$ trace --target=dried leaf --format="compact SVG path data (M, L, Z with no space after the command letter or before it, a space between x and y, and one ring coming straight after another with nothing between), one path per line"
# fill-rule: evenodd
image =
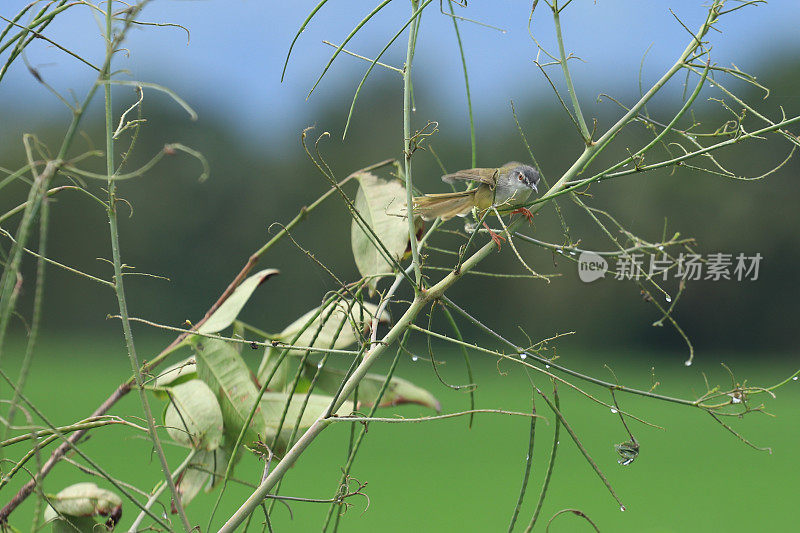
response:
M48 495L49 505L45 511L44 516L46 522L56 520L60 527L72 528L72 526L59 518L59 513L68 517L93 517L97 516L108 517L106 524L112 527L119 521L122 511L122 499L113 492L98 487L95 483L85 482L72 485L53 495ZM83 527L83 522L90 524L89 520L75 520L77 524Z
M312 340L317 333L320 323L324 324L312 346L326 349L330 348L341 322L348 317L348 307L352 302L343 300L336 303L336 308L326 320L326 316L331 312L331 307L326 307L305 330L294 344L298 346L311 346ZM349 318L342 328L332 348L342 349L354 344L357 340L356 332L354 326L364 333L378 310L377 306L371 303L364 303L363 307L359 302L353 302L349 314ZM315 308L306 313L286 328L279 334L278 339L284 342L290 342L319 309ZM385 310L380 318L381 322L388 322L390 317ZM303 350L290 350L289 355L302 355Z
M369 173L358 174L359 187L355 201L355 207L393 258L400 262L409 248L408 222L406 215L406 192L404 186L398 180L386 180ZM394 268L392 263L385 258L385 253L373 243L374 237L366 233L354 219L351 228L351 242L354 258L358 269L362 276L366 277L392 273ZM370 294L374 293L379 278L373 277L368 282Z
M425 389L420 387L405 379L393 376L390 381L380 403L380 407L386 407L410 403L425 406L441 412L441 405L434 395ZM368 373L359 383L358 392L358 400L359 406L365 405L369 406L373 405L386 378L384 375ZM326 392L336 393L346 373L337 369L326 367L320 368L320 374L317 380L317 387ZM307 363L303 374L310 380L318 370L316 364Z
M265 269L249 277L241 283L225 301L220 306L198 329L199 332L207 334L219 332L232 324L257 287L274 275L280 272L276 269Z

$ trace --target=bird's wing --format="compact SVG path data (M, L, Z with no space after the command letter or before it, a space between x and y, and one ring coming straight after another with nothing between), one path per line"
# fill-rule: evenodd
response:
M457 180L466 181L475 181L487 184L493 188L496 184L498 169L496 168L473 168L463 170L442 176L442 180L446 183L452 183Z

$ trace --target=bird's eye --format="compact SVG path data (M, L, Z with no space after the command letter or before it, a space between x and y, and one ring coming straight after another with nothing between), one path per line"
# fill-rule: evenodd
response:
M523 179L524 179L522 175L519 175L518 178L519 181L523 181Z

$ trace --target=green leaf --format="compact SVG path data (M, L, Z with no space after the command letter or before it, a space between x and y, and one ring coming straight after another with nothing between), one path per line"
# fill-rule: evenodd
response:
M194 336L189 341L196 353L198 375L210 388L215 394L220 405L226 434L235 441L245 422L255 401L258 391L251 379L250 373L242 358L230 344L218 339L210 339ZM265 427L263 416L259 407L256 411L245 435L245 443L256 440L259 434L264 435Z
M440 412L441 404L433 394L405 379L393 376L390 381L380 403L380 407L386 407L410 403L425 406ZM358 393L358 400L359 406L365 405L369 406L373 405L387 376L369 373L359 382ZM326 392L335 394L346 374L340 370L327 367L320 369L320 374L317 380L317 387ZM304 375L311 380L318 369L315 363L305 363Z
M300 410L307 396L303 394L295 394L292 399L282 427L275 452L280 453L285 447L298 418L301 419L297 436L311 426L317 419L322 414L327 410L333 400L331 396L315 394L308 395L308 403L300 418ZM266 423L266 441L271 442L277 432L278 425L289 394L281 392L266 392L262 398L260 404ZM335 413L344 416L350 414L350 409L344 405Z
M330 348L340 324L347 317L349 301L343 300L331 305L337 305L332 314L330 306L325 308L321 312L305 330L294 344L298 346L310 346L320 324L323 323L322 328L312 346L326 349ZM342 328L332 348L337 349L343 349L355 343L357 338L354 326L365 332L369 326L373 316L377 313L379 307L371 303L365 303L353 302L349 315L350 319ZM318 307L306 313L283 330L276 338L284 342L291 342L304 325L317 313ZM388 322L390 318L388 312L384 311L380 318L380 322ZM301 356L304 350L290 350L289 355ZM326 319L330 312L330 316Z
M207 384L199 379L196 379L168 388L170 399L164 414L164 423L171 438L176 442L183 445L203 450L213 450L219 447L223 439L223 415L216 397Z
M96 533L99 531L109 531L106 527L101 525L94 519L90 517L67 517L63 518L56 518L52 520L51 529L51 533Z
M281 350L268 346L265 350L265 352L257 372L257 381L263 385L275 366ZM289 381L289 372L290 360L288 353L270 380L269 385L269 390L283 390Z
M174 386L197 378L197 369L194 357L189 357L167 368L159 373L154 380L152 384L153 388L161 388L169 386Z
M45 511L44 516L46 522L58 519L67 529L71 526L59 518L59 513L68 517L83 517L88 518L93 522L90 517L97 516L108 517L108 523L115 524L119 521L122 510L122 500L113 492L99 488L95 483L85 482L72 485L64 489L55 495L48 495L49 505Z
M219 481L224 474L227 465L228 455L222 447L211 451L206 450L200 451L192 459L186 469L181 475L176 485L181 495L181 502L186 505L198 494L201 489L205 488L206 492L210 491L213 485L211 472L215 472L215 480Z
M240 284L233 292L205 322L198 328L198 332L207 334L219 332L232 324L257 287L274 275L280 272L276 269L265 269L249 277Z
M370 173L360 173L357 178L360 184L355 201L355 207L375 233L391 256L399 262L409 248L408 222L406 216L406 190L399 180L385 180ZM386 259L384 252L372 242L373 237L365 232L354 219L351 228L351 243L355 262L360 273L365 277L383 274L390 275L393 271L393 264ZM378 277L368 280L368 286L372 295L378 282Z

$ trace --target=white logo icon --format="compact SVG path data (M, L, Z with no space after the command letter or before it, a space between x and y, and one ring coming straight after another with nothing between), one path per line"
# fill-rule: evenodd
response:
M608 264L606 260L597 253L589 251L582 251L578 259L578 271L581 281L588 283L604 277L608 269Z

